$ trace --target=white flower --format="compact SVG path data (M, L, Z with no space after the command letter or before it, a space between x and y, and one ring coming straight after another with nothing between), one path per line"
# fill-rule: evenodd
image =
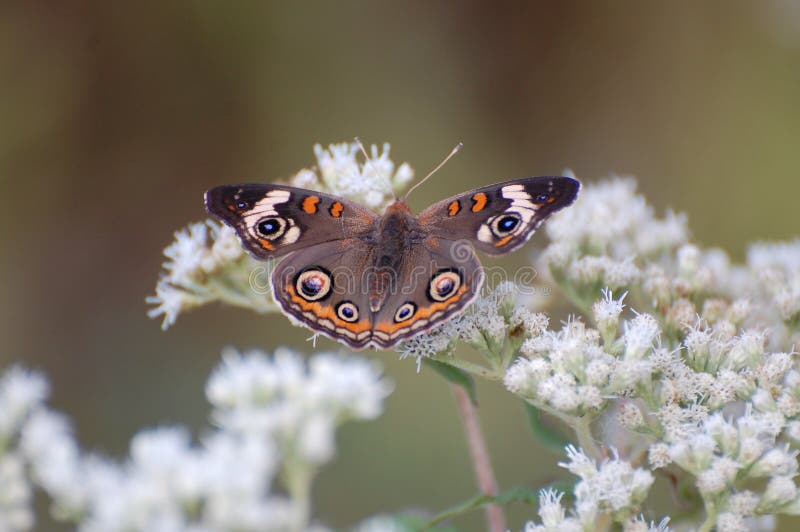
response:
M173 325L179 314L213 301L220 301L261 312L278 310L269 290L269 273L270 265L257 261L244 252L234 229L210 220L203 223L195 223L175 233L175 241L164 250L164 254L169 260L163 264L164 270L156 286L156 294L145 299L155 307L147 312L152 319L163 315L162 330Z
M18 431L25 418L47 398L49 391L47 383L40 374L27 371L17 366L15 366L5 372L0 379L0 444Z
M747 532L750 530L746 524L744 519L741 515L730 512L723 512L717 517L716 524L719 532Z
M362 163L357 162L360 152L359 143L330 144L327 150L318 144L313 147L317 158L321 181L324 186L322 191L344 196L364 204L370 208L381 211L394 199L395 193L403 188L413 179L414 173L410 166L404 162L395 172L395 164L389 157L390 148L388 143L384 144L381 152L375 144L370 147L370 157ZM295 178L297 187L310 181L309 170L304 170Z
M799 490L790 476L779 476L771 477L758 505L758 509L762 512L772 512L797 498Z
M507 389L515 394L530 398L534 398L540 382L549 375L551 370L550 366L546 360L538 358L534 359L518 358L505 373L503 382Z
M32 465L33 478L56 499L62 510L69 513L81 511L86 506L86 494L83 489L82 476L82 464L80 451L73 437L68 423L65 417L48 410L40 409L28 421L21 432L20 449Z
M620 407L617 413L617 418L621 425L629 429L636 429L644 425L644 418L641 410L634 402L626 401Z
M654 470L665 467L672 462L670 455L670 446L664 443L655 443L648 448L648 462Z
M34 523L34 517L32 509L32 503L33 495L31 486L26 477L25 466L23 459L13 453L0 454L0 530L12 532L32 530Z
M606 345L611 343L616 335L619 322L619 317L625 306L623 302L628 292L624 292L620 298L615 300L612 291L606 288L602 291L603 297L594 303L592 307L595 321Z
M625 327L625 333L623 337L625 344L625 358L629 360L638 360L642 358L648 350L652 348L661 331L657 321L651 316L647 314L638 314L634 320L626 322Z
M701 472L698 476L698 487L702 493L707 496L717 494L730 486L734 480L741 466L737 461L727 457L717 457L713 459L708 468Z
M756 462L749 470L749 475L753 477L770 476L775 476L779 475L783 476L796 474L798 468L797 459L798 451L789 451L788 446L785 448L774 448L769 450L760 458Z
M558 464L582 479L575 485L576 507L583 506L584 513L581 519L585 527L588 523L583 516L588 517L597 510L605 512L618 512L623 511L631 513L645 499L650 488L655 479L649 471L641 468L633 468L630 463L620 459L615 452L614 458L603 461L599 467L581 451L572 446L567 446L567 452L570 462Z
M573 518L566 518L565 511L561 504L561 499L564 493L551 489L544 489L539 491L539 509L538 513L542 521L540 525L530 521L525 524L524 532L582 532L584 529L580 522Z
M623 532L667 532L670 530L668 526L670 519L669 517L665 517L660 522L656 523L653 521L647 522L642 515L636 517L631 519L623 524Z

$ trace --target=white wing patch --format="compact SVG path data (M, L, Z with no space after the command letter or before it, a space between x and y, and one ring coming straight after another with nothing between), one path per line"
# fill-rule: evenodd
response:
M257 237L259 234L256 228L259 221L264 218L278 215L275 206L289 201L291 194L288 190L274 190L269 192L260 200L254 205L252 209L245 214L245 223L249 231ZM288 219L290 230L287 232L291 232L294 227L294 223ZM290 243L295 241L299 235L297 235Z
M478 240L487 243L494 243L499 239L511 236L515 237L530 231L528 237L532 236L531 225L540 206L531 201L531 195L525 191L524 185L518 184L513 184L501 188L501 195L503 198L511 201L511 205L504 211L498 215L490 218L479 228L477 235ZM492 225L497 218L512 213L518 215L521 222L511 233L501 235L495 234L492 229Z

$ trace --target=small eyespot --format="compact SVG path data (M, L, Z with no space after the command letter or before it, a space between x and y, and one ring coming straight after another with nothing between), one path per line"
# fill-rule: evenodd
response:
M519 226L521 219L519 215L515 213L511 214L507 214L499 216L493 220L491 225L492 231L496 236L502 237L511 233Z
M248 204L246 202L242 201L238 201L236 204L236 208L240 210L244 210L248 208Z
M357 306L351 302L345 301L338 304L336 308L336 312L338 317L344 321L349 322L354 322L358 320L358 315L359 315Z
M406 302L399 307L396 312L394 318L394 322L399 323L405 321L409 319L413 316L416 311L416 305L411 302Z
M428 295L432 301L444 301L450 298L458 291L462 283L461 275L457 272L449 269L445 269L438 272L432 276L428 290Z
M540 203L544 203L547 202L550 197L548 194L541 194L536 197L536 202Z
M327 296L331 290L331 277L329 273L318 268L310 268L301 273L297 278L295 284L297 293L304 299L308 301L315 301L320 300Z
M259 234L264 237L271 240L277 239L279 237L284 233L286 225L285 219L280 218L276 218L266 218L259 221L257 225L257 229Z

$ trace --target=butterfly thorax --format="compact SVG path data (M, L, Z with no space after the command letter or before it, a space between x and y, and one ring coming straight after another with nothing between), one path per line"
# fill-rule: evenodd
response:
M405 203L401 201L396 201L388 206L384 215L376 221L370 239L372 245L371 264L372 268L366 279L366 288L368 292L370 309L375 313L380 310L387 295L396 289L396 285L403 263L403 259L413 246L418 245L424 240L425 236L416 218Z

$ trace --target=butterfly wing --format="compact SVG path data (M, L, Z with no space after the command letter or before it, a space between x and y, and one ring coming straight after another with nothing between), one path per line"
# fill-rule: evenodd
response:
M462 310L478 295L483 278L483 272L471 246L458 242L429 238L425 243L412 246L403 256L397 268L375 269L375 247L356 239L328 242L290 254L275 267L272 278L274 296L287 314L314 330L358 350L370 346L388 350L402 340L425 331ZM375 311L373 297L378 295L379 307Z
M571 204L577 196L580 186L579 181L568 177L534 177L513 180L480 188L464 194L451 197L428 208L418 216L419 223L433 235L454 239L468 239L479 251L494 255L502 254L515 250L527 241L543 221L553 213Z
M296 250L322 243L351 238L364 234L372 227L377 217L375 213L349 200L308 190L280 185L256 184L218 186L206 192L205 199L207 211L235 229L245 248L257 258L266 259L274 258Z
M368 302L368 293L361 285L362 274L370 268L371 255L369 247L357 239L345 239L324 243L292 253L277 264L272 275L273 295L286 314L319 333L344 342L355 349L361 349L370 342L372 335L372 322Z

